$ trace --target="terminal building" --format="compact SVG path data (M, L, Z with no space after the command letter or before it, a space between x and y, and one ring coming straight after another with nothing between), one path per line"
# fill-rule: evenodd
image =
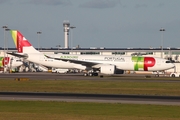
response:
M76 48L62 48L58 47L60 48L38 48L40 52L46 53L63 54L83 55L117 55L134 56L148 56L161 57L161 56L166 59L173 60L175 62L180 62L180 48L163 48L163 50L160 48L103 48L105 47L95 48L97 47L83 48L78 47ZM17 52L16 48L8 48L8 52ZM3 56L4 54L4 48L0 48L0 56Z

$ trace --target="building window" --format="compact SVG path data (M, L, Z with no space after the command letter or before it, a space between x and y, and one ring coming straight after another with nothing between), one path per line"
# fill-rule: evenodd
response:
M147 55L153 55L153 52L146 52Z
M125 52L112 52L113 55L125 55Z
M172 55L180 55L180 52L172 52Z
M54 54L69 54L69 52L54 52Z
M81 52L81 55L97 55L95 54L99 55L101 53L99 52Z

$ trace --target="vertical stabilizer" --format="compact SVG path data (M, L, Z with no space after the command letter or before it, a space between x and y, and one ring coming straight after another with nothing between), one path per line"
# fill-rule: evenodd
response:
M31 44L19 31L15 30L12 30L10 31L14 42L16 47L18 51L18 53L38 53L40 52L36 50Z

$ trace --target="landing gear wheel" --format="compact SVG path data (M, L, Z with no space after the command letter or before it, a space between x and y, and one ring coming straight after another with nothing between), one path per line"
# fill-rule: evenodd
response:
M84 73L84 76L88 76L88 73Z
M175 77L175 74L172 74L172 77Z
M89 76L94 76L94 74L93 73L89 73Z
M98 73L94 72L90 73L89 72L89 76L98 76Z
M94 73L94 76L98 76L98 73Z
M159 77L159 74L154 75L157 77Z

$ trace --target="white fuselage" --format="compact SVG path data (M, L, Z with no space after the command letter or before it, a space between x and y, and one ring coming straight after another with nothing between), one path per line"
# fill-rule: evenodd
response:
M103 65L114 65L119 69L125 70L144 71L157 71L169 69L174 67L175 66L171 63L166 63L167 60L160 58L156 58L150 57L154 59L155 60L150 59L148 60L146 56L147 61L143 61L144 59L140 60L135 57L135 58L130 57L132 56L119 56L113 55L115 56L94 55L73 55L55 54L50 54L52 55L47 55L54 58L70 59L83 61L97 63L97 64L91 67L95 68L99 68ZM48 58L41 53L28 53L28 58L26 59L32 62L46 66L59 68L66 69L73 69L75 68L84 70L88 66L79 65L81 64L72 63L54 59Z
M10 61L12 62L8 64L8 67L15 68L20 66L24 64L23 63L19 58L16 58Z

